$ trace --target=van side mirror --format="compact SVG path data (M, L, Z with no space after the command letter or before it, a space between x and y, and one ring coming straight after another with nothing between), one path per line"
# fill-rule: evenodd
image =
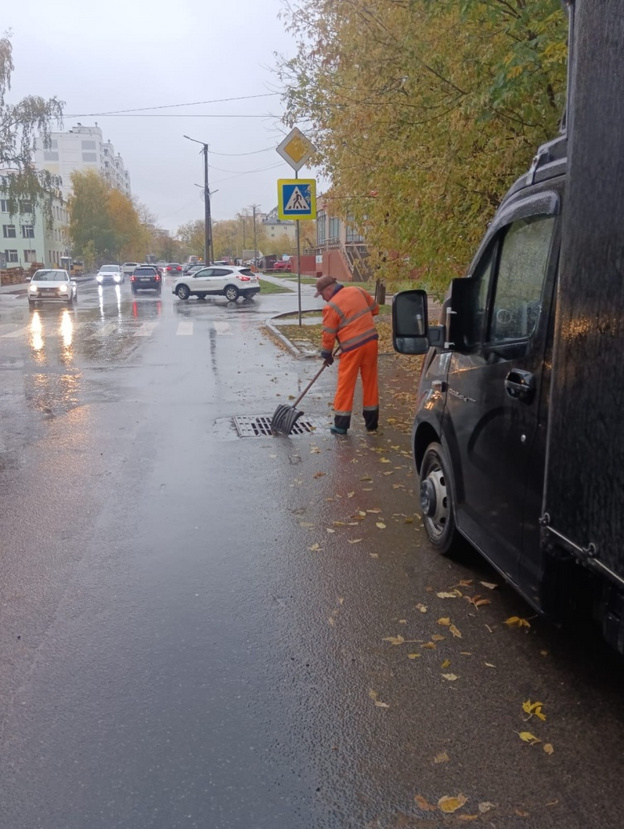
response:
M429 347L427 309L427 293L422 290L409 290L398 293L394 298L392 305L393 346L398 353L413 355L425 354Z

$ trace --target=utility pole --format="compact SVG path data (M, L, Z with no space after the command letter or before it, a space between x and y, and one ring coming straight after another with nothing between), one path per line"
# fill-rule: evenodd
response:
M211 212L209 183L208 170L208 144L185 135L183 137L193 142L201 145L204 158L204 203L205 207L204 260L207 265L214 260L214 255L212 237Z
M256 224L256 204L252 205L253 215L253 229L254 251L254 265L257 267L258 252L257 247Z

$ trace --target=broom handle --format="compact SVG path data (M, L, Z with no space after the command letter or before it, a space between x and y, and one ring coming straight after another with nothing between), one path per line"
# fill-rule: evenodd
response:
M295 408L311 387L316 381L320 375L324 370L327 366L325 362L323 362L322 366L299 396L292 405L292 408ZM332 356L336 358L336 356L340 350L340 345L335 350Z

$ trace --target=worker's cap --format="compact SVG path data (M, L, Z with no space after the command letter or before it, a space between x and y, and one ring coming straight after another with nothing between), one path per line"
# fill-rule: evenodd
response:
M316 288L315 297L320 296L322 291L326 288L336 283L337 279L329 275L326 275L319 278L316 283Z

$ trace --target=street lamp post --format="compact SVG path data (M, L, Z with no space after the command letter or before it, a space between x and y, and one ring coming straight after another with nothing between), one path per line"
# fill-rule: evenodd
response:
M207 266L214 260L214 254L212 244L212 232L211 219L210 196L208 173L208 144L185 135L183 137L202 146L204 158L204 193L205 215L205 245L204 260Z

